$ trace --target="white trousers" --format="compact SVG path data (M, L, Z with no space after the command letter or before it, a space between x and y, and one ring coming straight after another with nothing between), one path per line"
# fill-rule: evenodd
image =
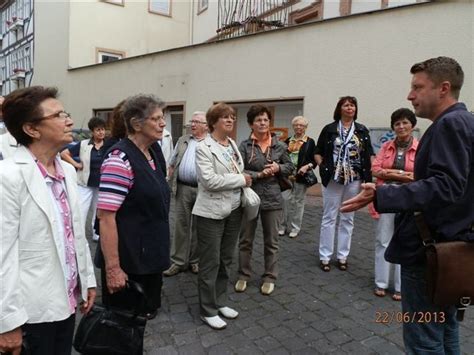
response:
M375 254L375 283L377 288L387 289L389 285L391 265L393 265L386 261L384 257L385 252L393 235L394 229L395 214L391 213L382 213L376 225ZM400 265L394 263L394 288L396 292L400 292L401 288L400 273Z
M288 230L289 232L300 233L303 218L305 203L305 196L307 188L305 184L295 182L292 189L282 192L283 202L283 212L281 223L279 229L280 231L284 231Z
M357 180L347 185L341 185L331 180L327 187L322 186L323 204L323 215L321 225L319 250L320 260L325 261L329 261L334 252L334 243L336 228L336 220L339 215L339 222L337 234L337 260L345 261L349 255L353 228L354 212L344 213L339 212L342 202L355 196L360 192L361 181Z
M89 229L87 225L88 220L87 219L89 211L91 208L93 209L91 225L92 227L92 235L95 233L93 228L94 226L96 215L96 211L98 199L99 188L78 185L78 190L80 198L81 212L82 219L85 226L86 234L89 234Z

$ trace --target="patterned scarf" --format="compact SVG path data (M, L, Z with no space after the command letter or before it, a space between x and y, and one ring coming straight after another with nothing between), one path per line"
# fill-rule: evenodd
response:
M353 120L350 127L345 136L344 132L344 128L341 120L340 119L338 125L339 137L341 141L341 146L338 155L335 167L334 179L337 183L342 181L344 185L347 185L355 179L351 173L351 165L349 157L349 144L355 132L355 124Z

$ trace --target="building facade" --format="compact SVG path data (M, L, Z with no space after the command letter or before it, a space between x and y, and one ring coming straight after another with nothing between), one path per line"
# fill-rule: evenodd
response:
M309 133L316 138L324 125L330 122L337 99L344 95L355 95L359 101L359 121L370 128L388 128L390 113L400 107L411 107L406 99L410 78L409 68L415 62L439 55L447 55L456 58L464 68L466 77L461 99L473 110L473 81L472 14L474 10L474 0L439 1L430 2L313 22L278 30L158 52L101 65L94 65L66 70L68 63L68 36L49 26L37 23L36 40L40 43L46 38L54 38L55 48L36 46L35 67L53 69L49 70L36 70L33 83L59 86L67 110L72 113L78 127L82 126L95 110L112 107L123 98L138 93L152 93L160 96L188 120L194 110L206 110L213 102L222 101L231 103L238 108L237 141L244 139L249 132L245 117L246 108L253 102L266 102L275 108L275 128L289 128L292 116L303 113L310 121ZM37 2L35 12L48 12L48 4ZM420 120L419 126L422 132L428 125L427 120ZM169 119L169 129L174 127L174 120Z
M448 55L457 58L466 71L466 81L462 99L472 108L473 29L472 24L473 0L404 1L382 0L266 1L268 6L253 9L242 2L234 1L234 5L242 5L240 16L234 18L246 32L221 41L216 36L217 30L234 20L229 15L224 22L221 15L230 11L221 5L232 1L204 1L153 0L143 1L118 0L96 1L37 2L9 8L19 0L1 8L3 31L9 35L2 37L2 90L4 94L22 85L38 84L58 86L67 110L73 114L76 127L85 127L92 114L107 118L114 106L125 97L139 93L155 93L168 103L167 124L176 140L186 129L186 122L195 110L206 110L213 102L226 101L237 109L238 119L234 136L239 142L250 133L245 117L246 110L254 102L266 102L275 114L274 129L278 134L290 134L291 118L303 114L310 120L309 134L317 138L322 127L330 121L337 98L349 94L359 98L361 122L379 131L389 127L388 117L394 109L411 105L405 99L409 84L409 67L413 62L437 55ZM13 42L14 30L5 25L23 8L23 33ZM12 55L21 48L27 48L27 58ZM284 23L280 30L270 31L273 25L273 21ZM422 132L428 124L422 120L419 126ZM35 31L31 35L33 17Z
M16 0L14 1L4 1L0 3L0 56L1 94L4 95L16 89L30 85L33 77L33 66L34 52L33 40L34 18L34 4L33 0Z

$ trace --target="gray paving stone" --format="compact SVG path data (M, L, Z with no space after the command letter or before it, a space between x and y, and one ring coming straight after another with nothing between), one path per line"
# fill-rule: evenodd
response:
M280 342L273 337L269 336L267 336L262 338L255 341L256 346L262 351L265 352L275 349L280 348L281 346Z
M266 329L262 327L257 325L243 330L244 335L248 337L250 339L257 339L268 335L268 333Z
M327 339L323 338L325 339L320 339L313 341L308 344L309 347L312 348L318 353L324 354L337 352L341 349L338 346L332 343Z
M178 334L174 334L173 337L175 343L179 348L183 345L185 345L196 342L196 341L200 340L198 334L197 335L195 328L194 331L190 331Z
M325 335L327 338L332 344L339 345L349 342L352 339L346 333L338 329L327 333Z
M200 335L201 342L202 346L206 348L211 347L218 344L222 341L222 339L218 332L212 331L211 332Z
M147 355L176 355L180 354L178 352L173 346L169 345L170 346L155 348L148 351L147 350Z
M231 349L227 346L223 344L219 344L219 345L214 346L209 349L208 352L209 355L222 355L233 354L233 350Z
M280 349L274 349L267 353L269 353L273 355L286 355L290 354L290 352L283 348L278 348Z
M258 320L257 323L266 329L269 329L280 326L281 325L281 321L270 314L264 318Z
M306 342L302 339L299 337L292 337L287 339L281 344L290 351L295 351L307 348L307 342Z
M183 346L179 347L179 354L182 355L202 355L206 354L205 348L204 350L199 342L194 342L196 343L187 344Z
M352 341L350 342L342 345L341 348L343 350L350 354L359 354L363 353L365 355L369 355L376 354L376 352L368 348L365 348L365 350L362 350L362 344L358 341Z
M274 338L278 339L281 343L284 343L286 339L291 338L296 336L296 334L290 329L284 326L280 326L271 330L271 334Z

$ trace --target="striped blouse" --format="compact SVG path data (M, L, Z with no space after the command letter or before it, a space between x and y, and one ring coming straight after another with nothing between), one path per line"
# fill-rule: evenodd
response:
M110 211L116 211L120 208L129 192L133 186L134 182L134 173L126 154L117 149L110 153L101 166L101 170L99 190L98 203L97 208L100 209ZM156 170L156 166L152 158L149 163L153 170Z

